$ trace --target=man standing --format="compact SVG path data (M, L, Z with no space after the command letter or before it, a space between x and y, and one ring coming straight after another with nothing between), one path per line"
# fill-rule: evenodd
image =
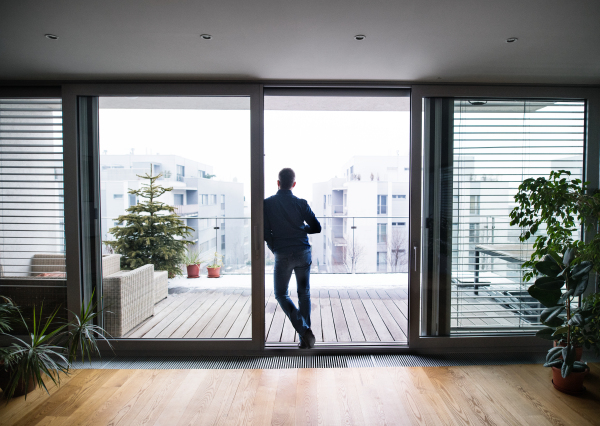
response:
M284 168L279 172L278 189L277 194L266 199L264 203L264 238L269 248L275 255L274 278L274 291L276 299L298 333L300 341L299 349L309 349L313 347L315 342L315 337L310 327L311 323L310 318L311 305L310 298L310 285L311 249L307 234L321 233L321 226L308 204L306 200L298 198L292 194L292 189L296 184L294 171L290 168ZM288 289L292 271L296 274L299 308L296 307L288 295Z

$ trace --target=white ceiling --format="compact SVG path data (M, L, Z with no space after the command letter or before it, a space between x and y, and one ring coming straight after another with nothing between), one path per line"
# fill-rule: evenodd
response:
M272 80L382 80L428 82L545 83L600 84L600 0L306 0L300 1L276 0L1 0L0 5L0 79L137 80L265 79ZM47 32L60 36L56 42L43 37ZM366 40L359 42L352 37L357 34L366 34ZM199 39L202 33L213 34L211 41ZM518 42L510 44L504 41L509 37L519 37Z

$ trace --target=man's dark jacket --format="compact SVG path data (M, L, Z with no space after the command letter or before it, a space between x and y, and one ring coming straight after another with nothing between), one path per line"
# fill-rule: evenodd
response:
M315 234L321 232L321 226L306 200L297 197L293 195L291 190L279 190L276 194L264 200L264 238L270 250L274 253L280 254L305 249L310 247L307 234Z

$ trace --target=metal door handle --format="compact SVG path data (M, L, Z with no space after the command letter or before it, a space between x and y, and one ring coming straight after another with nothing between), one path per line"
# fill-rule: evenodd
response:
M414 271L417 272L417 248L415 245L413 248L414 254L413 256L414 260L413 265L414 263Z

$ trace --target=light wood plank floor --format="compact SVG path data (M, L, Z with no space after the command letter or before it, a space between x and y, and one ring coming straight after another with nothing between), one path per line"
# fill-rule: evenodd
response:
M321 289L311 291L311 326L318 342L388 342L407 343L408 324L408 295L405 287L380 289ZM251 338L251 295L249 289L195 289L179 294L173 294L155 306L155 315L124 336L134 338ZM298 342L297 334L270 291L265 298L266 335L265 340L270 343L285 343ZM297 306L297 297L292 297Z
M60 389L52 388L49 396L40 390L0 405L0 424L7 426L62 425L169 425L409 425L600 425L600 364L591 364L592 372L586 380L587 393L580 397L569 396L554 390L550 382L550 371L537 365L404 368L244 370L79 370L66 379Z

